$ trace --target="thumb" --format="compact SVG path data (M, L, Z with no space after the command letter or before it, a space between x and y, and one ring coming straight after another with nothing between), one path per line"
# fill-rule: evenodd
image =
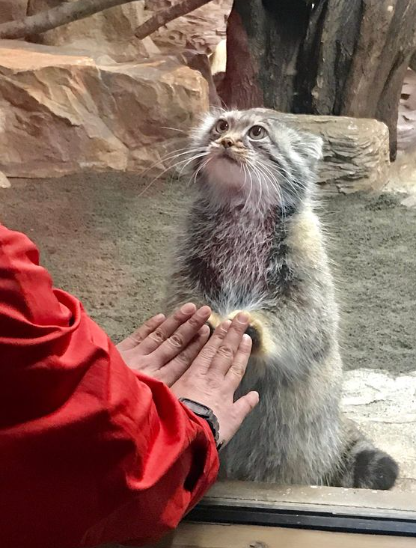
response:
M245 419L256 406L259 402L259 394L256 392L251 392L236 401L232 407L232 420L224 425L220 424L220 434L222 438L222 445L226 446L236 433Z
M233 405L233 420L229 431L228 436L225 436L227 442L234 436L242 424L245 419L249 414L256 406L259 402L259 394L256 392L251 392L237 400Z
M242 423L245 419L257 405L259 402L259 395L257 391L253 391L237 400L234 405L234 409L236 417L240 419Z

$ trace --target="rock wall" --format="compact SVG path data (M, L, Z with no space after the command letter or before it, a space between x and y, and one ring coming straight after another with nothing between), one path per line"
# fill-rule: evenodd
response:
M144 2L140 0L115 7L96 14L88 18L80 20L47 32L36 38L37 42L46 45L75 48L111 56L116 62L128 62L160 53L150 37L142 41L138 40L134 34L135 29L146 19ZM30 0L28 13L32 15L61 4L63 0ZM68 0L68 2L75 2L78 0Z
M416 74L413 70L409 69L406 75L400 100L398 123L398 147L399 151L405 151L411 149L416 148Z
M232 6L233 0L214 0L208 4L181 18L171 22L165 27L160 29L152 35L152 39L162 52L167 53L178 50L185 49L193 49L199 52L209 55L213 53L216 47L226 36L226 23ZM166 0L153 2L146 0L146 7L155 9L155 5L167 6L176 3L181 0Z
M189 48L198 52L209 54L213 52L217 44L225 37L227 16L231 10L232 0L215 0L195 11L170 23L143 41L138 40L135 36L135 29L159 10L170 6L180 0L140 0L109 9L83 20L77 21L50 31L37 38L38 42L47 45L76 48L109 55L118 62L128 62L158 54L172 54ZM61 4L63 0L29 0L28 13L34 14ZM66 0L71 3L78 0Z
M346 193L358 191L365 191L380 190L387 184L390 166L389 153L389 133L386 125L375 120L343 117L300 115L283 114L282 118L289 125L299 130L306 131L319 135L324 139L324 160L321 164L318 179L318 183L324 191Z
M14 20L22 18L26 16L28 8L28 4L29 0L0 0L0 24L5 22Z
M153 172L162 172L168 165L160 159L169 151L179 146L181 131L186 131L208 107L208 102L218 105L218 98L206 55L211 54L220 43L212 62L220 73L224 63L226 22L233 0L217 0L171 23L143 41L138 41L134 35L135 29L158 10L168 7L179 0L139 0L101 12L91 17L48 32L37 38L44 45L0 41L0 145L4 151L0 163L0 170L10 177L50 177L87 169L115 169L141 172L158 163ZM286 115L286 121L298 128L318 133L325 139L325 160L322 164L319 177L320 188L334 192L352 192L357 190L382 188L387 182L389 166L387 127L377 121L340 118ZM61 4L62 0L2 0L2 17L17 18L27 13L33 14ZM402 97L403 111L410 106Z
M128 64L101 64L90 56L45 46L0 40L0 148L2 152L0 159L0 169L6 176L39 178L58 176L85 170L115 170L141 172L148 170L148 175L159 175L170 163L163 160L168 151L180 147L183 142L182 136L195 122L196 118L208 108L208 86L200 73L180 64L177 59L168 57Z

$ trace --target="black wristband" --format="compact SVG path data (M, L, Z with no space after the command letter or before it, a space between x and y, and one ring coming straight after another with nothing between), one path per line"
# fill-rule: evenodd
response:
M216 445L218 452L222 447L223 443L219 443L219 424L217 418L213 412L210 408L193 400L185 398L179 398L179 401L188 407L193 413L202 418L207 422L213 434Z

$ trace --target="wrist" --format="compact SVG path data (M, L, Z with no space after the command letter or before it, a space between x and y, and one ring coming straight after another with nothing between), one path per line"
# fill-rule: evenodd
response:
M219 423L217 417L211 409L205 405L190 399L186 398L179 398L179 401L189 409L196 415L201 418L205 420L209 426L214 438L218 452L222 447L223 443L220 442L219 437Z

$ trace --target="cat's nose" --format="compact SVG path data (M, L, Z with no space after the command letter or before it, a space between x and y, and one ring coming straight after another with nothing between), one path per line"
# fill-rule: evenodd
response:
M222 139L221 143L224 147L225 148L230 148L234 145L234 141L230 138L225 138L223 139Z

